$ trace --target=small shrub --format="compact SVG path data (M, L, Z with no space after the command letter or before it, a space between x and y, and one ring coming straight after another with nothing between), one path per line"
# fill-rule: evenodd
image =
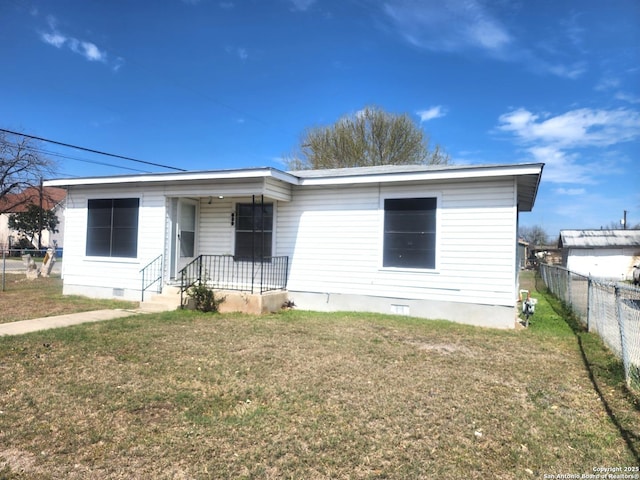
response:
M295 308L296 305L295 304L292 300L286 300L282 305L282 307L281 308L286 310Z
M191 286L186 292L189 297L193 299L195 308L196 310L204 312L217 312L219 305L226 299L223 297L216 298L214 291L204 284Z

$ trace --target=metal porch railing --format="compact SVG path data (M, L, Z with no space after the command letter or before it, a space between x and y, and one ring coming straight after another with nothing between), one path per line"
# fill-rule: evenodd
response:
M181 305L183 305L184 293L193 285L206 285L213 289L222 290L229 290L262 294L269 291L282 290L286 288L288 276L288 256L282 256L263 257L259 259L241 258L230 255L200 255L179 272L180 276Z

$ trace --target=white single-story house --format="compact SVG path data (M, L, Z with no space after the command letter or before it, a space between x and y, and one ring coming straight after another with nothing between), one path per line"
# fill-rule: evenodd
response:
M211 171L199 171L49 180L44 185L66 188L64 293L139 300L151 274L161 286L186 284L198 279L223 290L240 290L259 295L275 289L285 291L297 308L324 311L370 311L443 319L491 327L514 328L517 312L518 282L517 239L519 213L533 209L543 167L543 163L477 166L385 166L287 172L270 167Z
M582 275L619 281L632 279L633 266L640 264L640 230L606 229L602 230L561 230L558 245L562 253L562 263L568 270Z

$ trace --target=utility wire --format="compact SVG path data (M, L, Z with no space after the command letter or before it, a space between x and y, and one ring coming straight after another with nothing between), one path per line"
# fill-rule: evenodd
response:
M179 171L186 171L185 169L136 159L129 157L119 155L88 148L66 143L31 135L0 128L0 132L2 132L25 137L40 141L46 142L62 146L88 152L111 157L139 163L164 168Z
M80 162L111 167L141 173L152 173L148 170L142 170L110 163L76 157L53 151L39 148L32 146L26 146L25 148L30 151L34 152ZM18 146L17 144L6 140L0 139L0 143L14 147ZM66 175L70 177L74 175Z
M61 153L48 150L40 149L33 147L28 147L28 149L36 152L57 157L80 162L85 163L91 164L111 167L135 172L142 173L152 173L148 170L142 170L123 166L110 163L93 160L90 160L72 156L66 155Z

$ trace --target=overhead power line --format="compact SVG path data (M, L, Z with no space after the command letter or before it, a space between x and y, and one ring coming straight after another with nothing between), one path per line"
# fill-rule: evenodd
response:
M140 173L152 173L148 170L142 170L138 169L95 160L91 160L72 156L61 153L32 146L26 146L25 148L30 151L75 161L91 164L111 167L123 170L133 171ZM0 139L0 143L4 145L8 145L12 147L18 147L17 143L12 142ZM73 176L72 174L67 176Z
M151 162L146 161L111 153L71 144L36 136L0 128L0 132L10 133L8 134L18 135L32 139L79 150L97 154L148 165L174 170L179 171L186 171L185 169Z
M55 152L48 150L40 149L32 147L28 149L36 152L75 161L89 164L105 166L110 167L141 173L150 173L150 170L142 170L138 169L110 163L93 160L84 159Z

